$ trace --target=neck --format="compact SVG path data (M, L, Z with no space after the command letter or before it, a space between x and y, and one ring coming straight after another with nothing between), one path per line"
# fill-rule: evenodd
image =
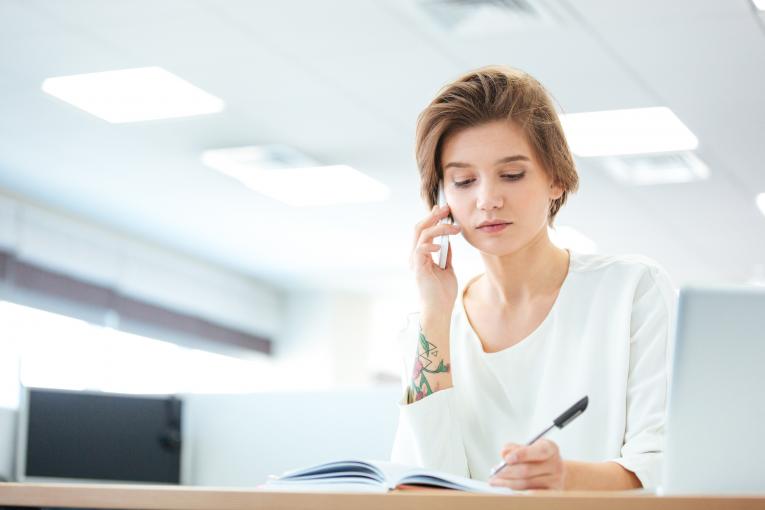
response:
M501 305L515 305L529 303L538 298L543 298L558 292L568 272L569 254L566 250L556 247L549 238L545 227L532 241L516 252L502 256L482 255L486 271L483 277L484 283L481 293L486 301Z

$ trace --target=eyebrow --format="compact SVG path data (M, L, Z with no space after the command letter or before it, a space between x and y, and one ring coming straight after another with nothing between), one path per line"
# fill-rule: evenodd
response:
M522 155L514 155L501 158L494 163L494 167L495 166L506 163L517 161L530 161L529 157ZM443 171L451 167L458 168L468 168L473 166L468 163L458 162L451 162L444 166Z

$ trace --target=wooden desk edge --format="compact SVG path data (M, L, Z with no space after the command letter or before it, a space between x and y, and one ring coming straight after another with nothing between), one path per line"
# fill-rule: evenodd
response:
M429 490L397 491L390 493L340 493L276 492L245 488L177 486L88 484L36 484L0 483L0 506L58 507L63 508L102 508L132 510L240 510L277 509L326 509L339 510L363 508L367 510L386 509L471 509L479 505L484 510L496 508L531 509L594 509L619 507L629 509L695 509L718 508L765 509L765 495L719 495L657 496L646 492L626 491L611 492L591 491L532 491L514 496L475 494L437 489Z

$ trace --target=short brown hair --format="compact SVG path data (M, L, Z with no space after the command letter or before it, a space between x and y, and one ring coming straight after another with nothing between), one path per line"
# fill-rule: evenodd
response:
M516 122L524 132L535 156L553 182L563 188L563 194L550 205L548 221L551 226L555 216L565 202L569 193L575 192L578 187L578 174L560 122L549 93L536 79L524 72L508 66L487 66L467 73L441 89L435 99L422 111L417 120L416 141L416 157L421 179L421 194L431 209L437 203L438 185L443 176L440 158L443 141L447 136L463 129L498 120L506 120Z

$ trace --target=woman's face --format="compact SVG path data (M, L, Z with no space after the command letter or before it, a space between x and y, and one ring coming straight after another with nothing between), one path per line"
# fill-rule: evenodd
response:
M540 163L536 160L523 132L515 123L504 121L495 121L459 131L446 138L442 146L441 161L444 174L444 192L453 217L462 227L462 234L471 245L486 254L499 256L515 252L546 233L550 201L562 196L562 188L553 185ZM498 223L503 225L482 227L483 222Z

